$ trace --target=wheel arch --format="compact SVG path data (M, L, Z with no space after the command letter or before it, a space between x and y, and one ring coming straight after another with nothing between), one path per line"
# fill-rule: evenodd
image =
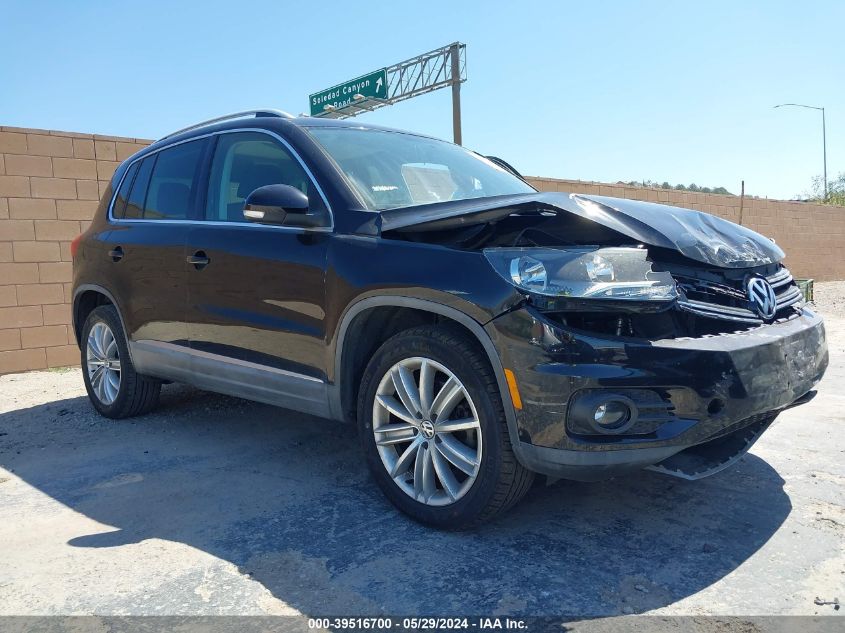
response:
M130 360L131 358L131 345L129 345L129 336L120 307L113 294L101 286L93 284L83 284L75 288L72 305L72 325L77 343L81 346L82 329L87 318L91 311L102 305L112 305L116 310L127 341L127 345L130 349Z
M399 331L423 324L450 322L459 326L475 340L486 355L493 369L503 404L510 438L515 450L519 441L516 423L516 414L510 397L503 366L492 340L482 324L458 309L439 303L418 298L395 296L376 296L360 300L349 307L341 319L334 349L334 386L329 392L330 409L334 418L340 420L348 420L350 410L354 412L360 377L371 353L388 338ZM381 327L391 310L397 315L413 316L398 327L389 325ZM353 335L363 325L380 332L374 341L365 336L357 337Z

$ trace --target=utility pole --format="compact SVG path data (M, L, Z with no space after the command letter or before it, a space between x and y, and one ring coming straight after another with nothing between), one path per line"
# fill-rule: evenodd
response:
M453 140L455 144L462 145L461 113L460 92L461 91L460 50L461 44L455 43L450 46L451 73L452 81L452 107L453 129Z
M825 201L829 200L828 199L828 182L827 173L826 150L826 135L825 112L823 106L821 109L822 114L823 130L823 142L824 170L823 174L824 182L824 193Z

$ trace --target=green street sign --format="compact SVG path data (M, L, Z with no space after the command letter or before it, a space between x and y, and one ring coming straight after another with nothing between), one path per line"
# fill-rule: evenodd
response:
M387 72L386 67L318 92L313 94L309 95L310 112L312 116L324 113L327 107L339 109L357 102L362 102L370 98L387 99ZM356 99L355 95L360 95L365 98Z

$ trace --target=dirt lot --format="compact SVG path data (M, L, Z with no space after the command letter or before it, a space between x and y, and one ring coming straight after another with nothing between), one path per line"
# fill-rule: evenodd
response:
M845 283L816 285L818 307L827 316L832 364L815 401L785 413L738 466L700 482L686 482L647 472L608 482L589 484L565 482L536 490L508 516L473 533L445 534L425 529L399 515L371 484L358 453L354 428L176 385L165 388L161 409L151 416L115 423L96 416L86 400L78 369L0 376L0 614L411 614L428 613L612 615L626 613L754 615L771 614L844 614L814 600L845 600Z

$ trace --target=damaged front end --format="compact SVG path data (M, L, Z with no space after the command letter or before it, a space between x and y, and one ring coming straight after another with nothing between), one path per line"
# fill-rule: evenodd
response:
M782 410L808 399L828 364L823 320L807 307L789 271L781 263L784 254L771 240L740 226L703 213L648 203L572 194L527 194L383 213L382 235L482 252L494 270L521 295L523 300L485 325L501 356L502 364L515 374L523 406L516 411L519 457L529 468L547 475L577 479L598 479L643 466L685 478L699 478L723 469L741 457Z

